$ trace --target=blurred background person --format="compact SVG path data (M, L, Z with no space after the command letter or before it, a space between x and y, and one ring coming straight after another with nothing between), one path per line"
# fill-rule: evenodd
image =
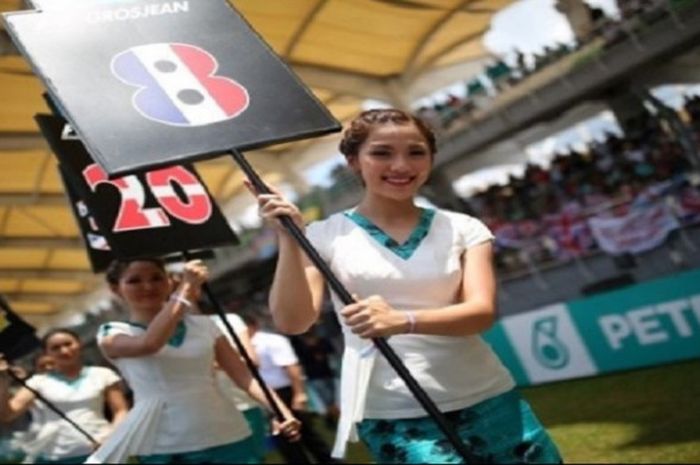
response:
M313 426L312 418L307 411L308 398L306 393L302 368L290 342L286 337L261 330L258 318L252 315L245 315L244 318L259 361L260 373L267 385L274 390L302 423L301 434L301 443L304 447L314 458L318 463L337 463L331 458L329 447ZM293 463L294 457L288 444L278 439L276 443L282 455L288 463Z
M128 405L120 384L121 378L110 368L84 365L81 353L81 343L77 334L67 329L55 329L48 332L42 340L42 351L51 359L38 359L40 369L51 369L47 372L34 375L27 382L27 386L35 390L60 409L72 420L99 442L103 442L128 411ZM94 444L54 412L46 408L37 407L36 411L41 412L37 419L40 425L33 440L23 445L28 460L44 463L82 463L94 448ZM35 394L25 387L20 388L13 396L9 396L7 371L10 365L0 358L0 419L4 422L10 422L25 413L37 402ZM105 401L111 412L112 422L108 421L104 413Z
M333 365L333 358L335 354L335 349L331 343L319 334L318 325L316 325L306 333L297 336L291 337L290 340L306 376L307 390L317 399L311 404L321 404L316 406L325 417L327 426L334 428L339 416L339 409L336 402L337 395L336 377Z

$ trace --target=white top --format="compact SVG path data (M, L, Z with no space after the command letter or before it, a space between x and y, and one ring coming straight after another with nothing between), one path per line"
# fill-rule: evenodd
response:
M89 463L125 462L128 456L190 452L240 441L251 434L245 419L235 406L224 398L216 388L213 375L214 343L221 334L216 325L206 316L185 315L174 337L155 355L131 358L118 358L111 360L127 381L134 393L134 406L125 419L110 437L89 459ZM111 322L101 326L98 335L98 345L108 335L123 334L133 336L142 334L146 328L129 323Z
M78 378L70 380L58 374L49 373L36 375L27 380L27 385L40 393L68 416L72 420L98 441L104 440L111 431L111 425L105 418L103 412L105 399L104 391L121 380L114 371L104 367L87 366L83 368ZM35 438L25 449L30 456L39 455L47 459L52 460L89 455L92 450L92 444L85 436L51 410L44 407L41 401L35 400L37 411L41 411L41 421Z
M216 385L220 392L235 405L241 411L245 411L259 406L260 405L245 392L236 386L224 371L219 369L215 371L215 377ZM247 326L240 316L236 314L226 313L226 318L236 335L240 336L247 333ZM211 320L219 327L222 334L226 336L232 346L238 351L237 347L228 333L224 324L218 315L210 315Z
M258 331L252 336L251 340L259 359L259 369L261 376L267 385L274 389L278 389L291 386L291 380L287 372L283 367L298 364L298 359L288 339L283 336L262 331Z
M424 210L420 225L400 251L403 257L387 246L390 238L353 211L335 214L323 221L308 225L307 236L336 275L351 293L364 297L380 295L393 307L400 310L413 310L445 307L458 302L463 274L462 257L466 249L493 239L492 233L480 221L467 215L440 210ZM514 388L513 379L488 345L477 335L460 337L407 334L390 337L389 343L421 386L442 412L465 408ZM378 356L371 341L360 339L346 327L341 316L345 345L341 377L341 417L333 455L339 457L344 455L347 440L357 440L354 424L366 418L392 419L421 417L427 414L383 356ZM334 308L338 311L344 306L333 293Z
M236 334L236 335L245 334L247 331L247 327L245 323L242 318L238 315L233 313L226 313L225 315L226 319L229 323ZM222 334L233 344L233 342L230 336L227 332L226 328L224 324L219 316L215 314L209 316L212 321L216 324Z
M22 463L34 463L38 455L40 455L50 440L46 435L46 413L49 409L45 406L43 402L38 401L33 403L29 410L31 420L28 428L24 430L14 431L12 434L11 445L14 450L22 450L25 454L25 458ZM45 438L44 442L39 440ZM45 432L42 436L42 430Z

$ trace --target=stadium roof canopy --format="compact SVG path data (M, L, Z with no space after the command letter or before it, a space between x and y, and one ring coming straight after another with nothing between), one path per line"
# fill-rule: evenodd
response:
M474 75L488 56L482 44L482 36L488 29L493 15L513 1L506 0L234 0L233 4L283 59L288 63L340 121L346 121L357 113L366 99L374 99L403 107L437 89ZM9 41L4 26L0 26L0 292L8 297L14 309L31 321L43 327L68 312L84 312L91 304L85 297L100 287L100 279L93 276L58 177L54 159L40 135L32 117L37 113L48 111L42 99L42 85ZM307 167L335 154L330 145L305 140L292 145L282 145L251 155L250 159L270 182L302 182L299 173ZM230 159L219 159L196 164L212 194L223 204L240 192L242 177ZM0 0L0 13L25 8L23 0Z

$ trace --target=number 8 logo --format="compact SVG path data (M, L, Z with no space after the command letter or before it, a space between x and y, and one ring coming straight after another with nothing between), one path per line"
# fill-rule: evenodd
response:
M203 126L233 119L246 110L249 104L249 95L247 89L236 81L228 77L217 75L219 64L215 57L202 48L190 44L174 43L155 43L133 47L114 56L111 63L111 71L120 81L139 89L133 94L132 104L137 111L147 119L172 126L189 127Z
M201 224L205 222L211 217L213 209L212 203L204 187L192 173L181 166L176 166L146 173L146 181L158 203L164 208L144 208L146 197L146 192L138 177L132 175L110 180L102 168L96 164L91 164L83 170L83 177L94 193L100 184L108 184L117 188L121 197L121 204L112 232L123 232L171 226L170 220L163 210L167 211L171 216L189 224ZM173 187L174 183L179 185L187 200L183 201Z

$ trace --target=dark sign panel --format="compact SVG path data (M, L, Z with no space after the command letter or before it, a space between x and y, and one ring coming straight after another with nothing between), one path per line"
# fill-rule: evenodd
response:
M6 359L10 361L28 354L38 348L40 343L35 334L34 328L27 323L11 310L8 302L0 294L0 351Z
M158 256L178 252L237 244L237 239L193 167L185 165L170 167L109 180L106 172L92 159L81 142L65 131L64 120L51 116L39 114L36 118L44 136L58 158L64 175L77 200L77 213L89 250L109 245L115 256L122 257ZM80 211L80 200L84 201L87 210ZM94 217L95 225L91 224L90 217ZM100 235L107 241L102 242Z
M79 196L78 191L73 184L71 176L66 173L64 169L59 164L59 172L75 218L81 232L93 271L97 273L105 271L111 262L116 257L109 244L106 237L91 214L84 200Z
M247 150L281 142L316 136L339 130L339 124L226 0L135 1L125 2L93 2L90 8L64 9L6 14L8 31L44 81L49 91L94 158L111 176L220 155L232 149Z

